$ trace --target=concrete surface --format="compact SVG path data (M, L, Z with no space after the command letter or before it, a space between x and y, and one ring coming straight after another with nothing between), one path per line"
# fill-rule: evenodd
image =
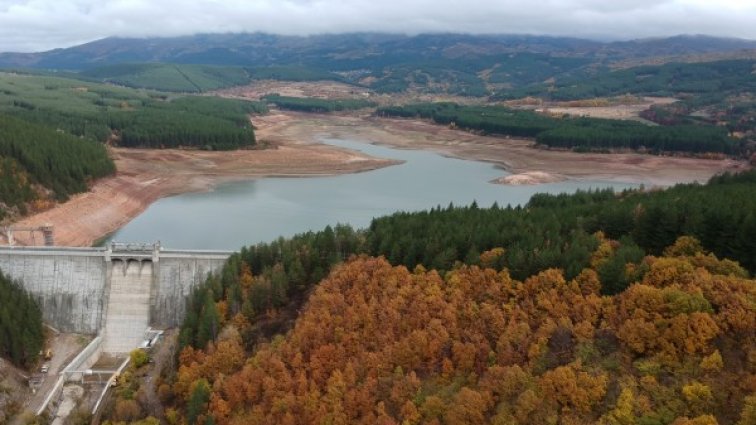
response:
M63 382L71 380L84 383L86 374L80 372L91 368L103 353L126 354L139 346L148 327L164 328L178 326L185 315L187 297L195 286L204 281L208 274L218 272L232 252L198 251L162 251L158 245L121 245L119 250L115 244L107 248L27 247L0 247L0 271L16 280L40 302L46 324L64 332L100 335L79 352L85 340L77 339L78 344L73 344L72 337L64 335L56 337L60 343L53 343L54 356L50 363L50 369L37 392L25 406L27 410L37 411L51 399L56 412L54 423L62 423L74 408L82 395L83 389L78 386L63 386Z
M151 326L162 329L179 326L184 318L186 311L186 301L193 288L205 280L209 274L220 270L226 260L219 261L215 254L192 253L189 255L176 253L167 255L161 255L156 279L157 283L151 302Z
M110 336L125 331L130 342L138 327L142 333L147 327L164 328L178 325L185 315L187 296L195 286L204 281L207 275L220 269L231 252L211 251L154 250L125 248L119 251L106 248L29 247L0 247L0 270L20 283L37 298L42 308L45 322L64 332L95 334L110 326ZM108 323L110 318L124 323Z
M114 260L111 272L109 298L105 323L103 351L109 353L127 353L139 346L149 325L150 313L150 297L153 280L153 263L149 261L138 261L132 260L122 261Z
M98 331L102 320L103 291L106 274L106 265L101 256L95 256L90 252L41 250L34 252L10 249L0 249L0 270L15 279L21 281L22 285L38 299L46 322L63 332L86 333L93 334Z
M52 425L63 425L66 423L66 419L73 411L76 407L79 401L83 398L85 391L81 386L75 385L66 385L63 389L60 403L57 410L55 417L52 422Z

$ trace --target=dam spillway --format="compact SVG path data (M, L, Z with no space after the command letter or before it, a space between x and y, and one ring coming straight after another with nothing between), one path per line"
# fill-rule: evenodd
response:
M100 248L44 247L0 247L0 271L17 281L38 300L45 322L61 331L103 335L104 352L126 352L138 346L146 327L165 328L179 326L185 314L188 296L194 287L205 280L208 274L218 271L233 252L226 251L166 250L155 244L114 244Z
M120 261L116 260L110 274L110 286L107 306L105 311L103 351L111 353L116 352L127 352L139 345L143 339L144 331L149 327L150 311L150 297L153 278L153 263L149 261L136 261L132 260Z

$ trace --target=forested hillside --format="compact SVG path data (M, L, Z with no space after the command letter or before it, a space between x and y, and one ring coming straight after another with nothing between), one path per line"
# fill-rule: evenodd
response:
M223 66L188 64L154 63L124 63L98 67L77 72L69 72L62 74L66 77L95 82L108 82L129 87L151 89L170 92L199 93L230 87L246 85L256 80L300 81L319 81L326 80L348 82L345 78L338 74L313 67L294 65L264 66L245 67L241 66Z
M183 349L173 390L178 405L185 408L187 423L248 424L424 424L669 423L682 424L751 423L756 402L751 383L745 378L754 373L754 364L745 360L754 354L756 281L721 272L735 269L712 258L702 262L683 240L663 257L649 257L644 260L649 272L621 294L609 297L599 296L600 281L594 268L585 268L577 278L568 281L559 270L549 269L523 281L514 280L506 272L463 266L443 276L420 268L412 272L381 259L358 258L336 268L315 290L290 333L264 345L246 359L238 333L226 330L207 350ZM242 320L220 317L217 326L221 327L247 326ZM601 264L610 250L594 253L594 264Z
M323 80L340 81L344 81L343 77L337 74L315 68L294 65L292 66L277 66L255 67L247 68L250 78L254 80L261 80L298 81L319 81Z
M375 114L385 116L426 118L438 123L493 134L535 138L538 143L545 146L590 151L616 149L641 149L652 152L678 152L701 153L715 152L736 155L745 153L744 142L729 137L727 130L722 127L689 125L649 126L638 122L592 118L553 117L524 110L518 110L497 106L467 106L450 103L421 103L400 106L379 107Z
M727 130L751 137L756 135L756 112L754 67L756 63L753 58L705 61L694 63L666 63L617 69L607 63L607 57L566 52L564 56L553 56L537 51L537 46L524 46L525 51L504 54L494 49L487 54L474 54L468 51L471 45L459 44L451 47L440 57L394 53L364 57L352 55L351 59L336 60L319 57L292 63L283 57L280 63L257 67L159 64L135 64L113 65L87 70L77 74L78 78L95 79L135 87L152 88L169 91L198 92L247 83L255 79L267 78L290 81L336 80L370 88L380 93L418 92L427 93L446 93L502 100L534 96L547 101L567 101L627 95L676 97L681 100L673 104L657 105L642 113L643 117L663 125L726 125ZM643 139L651 145L665 147L669 141L695 136L695 132L688 129L677 129L671 137L660 130L646 130ZM414 41L420 45L435 46L438 40L420 37ZM607 144L634 147L640 143L616 139ZM581 140L603 138L614 129L581 138ZM720 130L706 129L706 136L721 139ZM568 146L579 145L577 141L569 141Z
M1 169L0 196L3 206L0 210L0 218L13 211L25 213L28 203L37 200L45 200L49 196L43 188L51 191L52 198L56 200L65 200L69 195L87 190L89 181L114 173L115 167L103 144L90 140L82 139L8 116L0 114L0 165Z
M184 417L188 423L405 423L426 424L489 423L541 423L748 424L756 404L749 376L756 372L756 364L747 360L756 353L756 282L747 277L756 270L756 204L756 171L733 176L721 176L704 185L679 185L666 191L613 193L609 191L568 195L536 195L526 207L509 208L447 207L419 213L401 213L375 220L369 229L356 232L345 225L245 248L230 258L221 273L193 292L180 336L181 355L178 370L163 377L159 385L162 400L176 410L166 411L171 418ZM125 395L116 402L114 419L133 420L140 415L119 416L119 403L145 415L154 411ZM288 334L265 343L271 335L289 330L296 310L299 316ZM133 381L129 391L138 392L138 382Z
M527 96L534 96L549 100L571 100L622 95L626 94L675 97L682 100L672 104L655 106L643 113L643 117L661 124L725 124L729 131L744 133L752 138L756 136L756 73L756 59L743 59L693 63L673 63L643 66L617 70L606 70L589 77L559 77L549 83L542 83L510 90L501 90L493 97L497 99L515 99Z
M0 356L8 359L18 366L23 367L28 367L32 366L44 344L44 335L42 323L42 313L36 301L20 286L7 277L0 270L0 323Z
M62 201L72 194L84 191L92 180L114 173L115 167L109 157L104 143L130 147L192 147L204 149L233 149L255 145L255 137L249 114L266 112L267 108L264 103L199 96L182 96L170 97L164 93L130 89L52 76L0 73L0 190L0 217L23 215L33 210L48 208L52 201Z
M628 282L623 268L626 263L640 261L645 254L659 254L680 235L691 235L701 240L704 247L720 257L735 260L752 272L756 274L756 213L756 171L733 176L716 177L707 185L678 185L664 191L614 193L610 190L577 193L573 195L535 195L525 207L484 209L475 207L438 208L427 212L413 213L399 213L374 220L366 235L370 255L384 255L393 263L413 268L417 263L443 270L451 269L457 260L479 265L478 253L498 247L508 247L493 266L506 267L515 278L523 279L546 268L555 267L563 269L568 278L575 277L587 264L598 243L593 234L600 231L611 238L622 242L622 248L602 272L605 278L603 290L607 293L620 292Z
M122 64L100 67L83 71L79 75L87 78L105 82L109 82L128 87L153 89L158 90L176 92L199 93L232 86L243 85L250 81L250 76L244 68L238 67L225 67L205 65L147 63L145 64Z
M226 264L220 277L211 279L192 296L191 309L181 335L182 344L203 347L212 337L211 328L202 321L204 306L223 300L228 318L240 312L251 321L264 312L280 308L324 277L333 265L355 254L366 254L385 257L393 264L414 268L419 265L441 271L452 270L457 264L484 265L499 270L506 269L512 277L521 280L549 268L560 268L569 280L591 265L593 256L606 237L614 241L605 262L595 268L602 280L602 294L615 294L624 290L630 282L646 273L642 261L647 254L659 255L681 235L691 235L701 241L702 248L718 256L738 261L750 274L756 272L756 170L738 175L717 177L706 185L678 185L664 191L615 193L611 190L578 193L573 195L535 195L525 207L439 207L426 212L400 213L375 219L368 229L356 231L344 225L244 248Z
M181 146L214 149L229 149L253 145L255 141L253 129L248 117L249 113L259 113L267 110L264 104L247 101L196 96L170 97L164 93L136 90L55 77L11 74L0 74L0 112L34 123L101 142L109 141L129 146L152 147L172 147Z
M124 112L105 114L109 126L120 134L120 145L131 147L152 147L163 148L183 146L217 150L227 150L251 146L256 143L253 127L249 119L249 114L267 111L265 105L259 103L213 97L184 97L165 102L153 102L134 112Z
M540 84L517 90L499 92L497 97L513 99L530 95L543 96L555 100L570 100L633 94L660 96L677 96L682 93L687 94L694 94L708 98L716 97L721 100L735 92L756 90L756 79L752 73L756 64L756 60L730 60L699 63L672 63L660 65L652 65L602 72L590 78L560 78L550 84Z
M334 99L306 98L282 96L275 94L264 96L264 100L282 109L307 112L331 112L353 110L371 107L375 106L375 103L361 99Z

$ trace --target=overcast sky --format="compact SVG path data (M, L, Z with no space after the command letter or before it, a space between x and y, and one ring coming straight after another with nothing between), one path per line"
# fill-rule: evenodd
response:
M415 34L423 32L514 33L565 35L598 39L626 39L684 34L701 34L756 39L756 0L415 0L0 0L0 51L38 51L70 46L110 36L169 36L219 32L265 32L300 35L363 31L389 32Z

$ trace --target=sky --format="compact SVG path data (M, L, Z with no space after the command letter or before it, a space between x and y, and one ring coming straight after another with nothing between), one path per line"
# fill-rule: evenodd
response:
M411 34L441 32L484 34L540 34L608 40L621 40L682 34L697 34L756 39L756 0L422 0L0 0L0 51L32 52L76 45L110 36L135 37L188 35L198 33L259 32L294 35L353 32L385 32Z

